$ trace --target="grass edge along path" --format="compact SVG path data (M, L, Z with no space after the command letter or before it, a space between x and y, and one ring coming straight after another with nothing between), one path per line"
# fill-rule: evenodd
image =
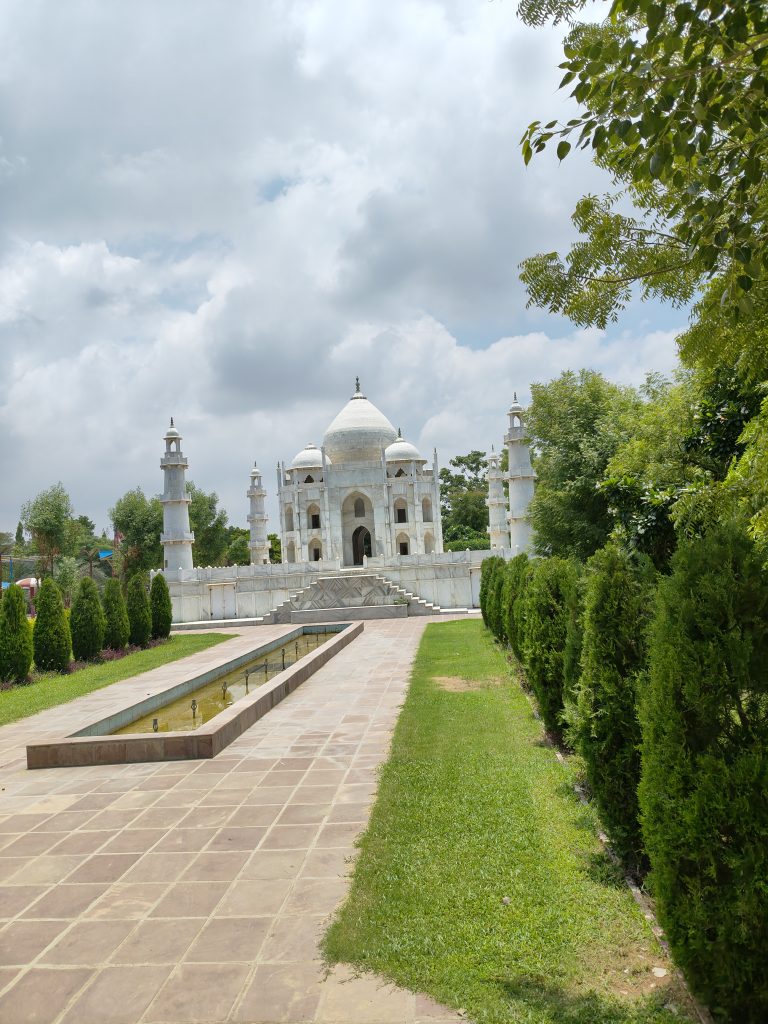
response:
M129 654L117 660L94 664L70 674L47 674L35 682L0 691L0 726L12 723L47 709L67 703L86 694L200 652L232 638L235 634L208 633L190 634L181 635L174 634L163 644Z
M503 653L479 621L459 621L427 625L414 665L409 691L394 734L390 757L383 770L368 829L362 837L350 894L322 941L330 962L346 962L466 1012L468 1019L484 1024L661 1024L695 1018L667 958L597 839L598 822L593 809L582 805L573 791L573 767L556 760ZM652 968L668 972L661 979Z

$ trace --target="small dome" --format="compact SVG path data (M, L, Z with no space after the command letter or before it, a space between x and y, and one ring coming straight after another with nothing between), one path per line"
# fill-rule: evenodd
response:
M315 445L310 443L295 456L290 467L292 469L322 469L322 454L320 449Z
M173 418L171 416L170 425L165 435L164 434L165 439L171 439L180 438L181 436L179 432L175 427Z
M358 391L343 408L327 429L324 438L324 446L334 463L369 461L379 459L382 448L386 448L396 440L396 431L385 415Z
M385 457L387 462L404 462L417 461L422 463L426 461L420 454L417 447L400 436L395 441L385 449Z
M513 402L508 411L508 414L513 414L520 415L523 411L523 406L519 403L516 392L514 392Z

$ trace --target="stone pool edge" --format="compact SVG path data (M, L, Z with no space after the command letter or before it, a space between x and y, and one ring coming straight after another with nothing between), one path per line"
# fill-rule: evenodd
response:
M70 736L28 744L26 748L28 769L150 762L213 758L295 690L363 631L364 623L360 621L349 625L326 643L255 690L253 694L238 701L193 732L175 732L113 736Z

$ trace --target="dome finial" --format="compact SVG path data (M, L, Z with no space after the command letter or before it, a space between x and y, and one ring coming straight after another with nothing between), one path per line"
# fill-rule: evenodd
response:
M514 402L516 402L518 401L516 391L514 391L513 394L513 398Z
M359 376L356 376L355 381L355 393L357 394L361 393L361 389Z
M173 428L174 426L174 420L172 416L171 415L170 422L170 427Z
M401 429L399 426L398 429L397 435L400 440L402 438L402 434Z

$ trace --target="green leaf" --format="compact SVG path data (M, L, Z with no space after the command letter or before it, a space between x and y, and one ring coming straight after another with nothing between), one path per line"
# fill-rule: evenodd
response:
M557 158L561 161L567 156L571 149L571 143L565 140L561 140L557 147Z

